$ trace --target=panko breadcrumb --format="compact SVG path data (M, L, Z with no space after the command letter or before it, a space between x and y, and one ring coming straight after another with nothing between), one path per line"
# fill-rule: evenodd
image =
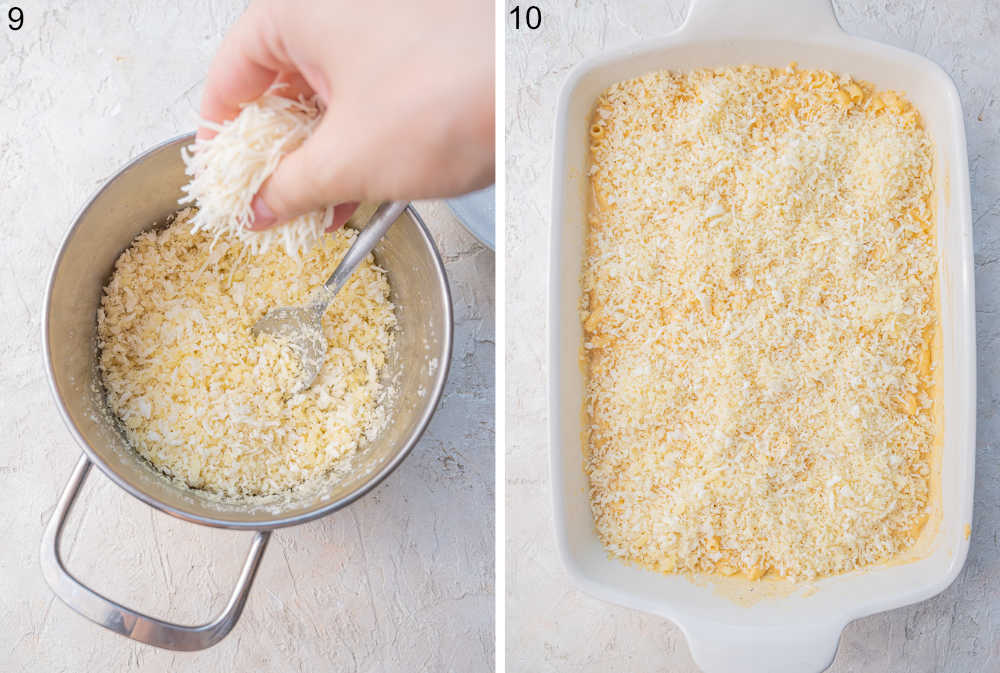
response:
M301 365L289 348L273 338L251 336L251 327L270 307L301 304L322 283L356 237L351 229L329 236L299 259L276 247L257 255L249 255L245 244L229 236L190 232L193 209L185 209L168 227L140 234L117 261L98 311L99 365L110 409L119 418L132 447L159 469L191 486L229 497L277 494L320 475L348 470L351 458L365 438L372 438L386 423L380 374L392 345L395 321L388 280L370 256L357 268L324 315L323 328L328 347L326 359L312 388L291 396Z
M598 100L590 130L594 203L590 211L581 316L585 330L587 462L592 509L599 537L612 555L658 570L809 579L878 563L912 547L927 517L934 428L932 339L935 329L936 254L932 194L932 146L915 109L900 94L830 72L745 66L687 73L656 72L611 86Z

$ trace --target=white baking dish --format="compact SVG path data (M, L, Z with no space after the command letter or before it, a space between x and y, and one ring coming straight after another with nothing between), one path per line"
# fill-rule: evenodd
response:
M697 664L710 673L781 671L804 673L822 670L832 662L843 627L853 619L926 599L945 589L958 574L966 558L972 513L975 442L975 347L971 215L965 136L959 97L951 80L939 66L915 54L846 34L837 23L828 0L783 0L760 3L749 0L695 0L684 24L673 34L583 62L571 72L560 95L555 132L550 288L550 403L551 463L556 534L562 557L573 580L584 590L603 599L670 618L684 631ZM583 377L578 361L582 335L578 314L588 192L587 167L589 118L597 96L612 83L658 69L684 70L742 64L784 66L795 60L802 67L845 72L883 88L901 89L919 109L935 145L937 220L942 337L939 366L942 373L943 439L937 523L928 526L925 552L917 559L816 581L810 589L749 602L728 598L713 583L654 573L609 558L597 537L589 505L581 442Z

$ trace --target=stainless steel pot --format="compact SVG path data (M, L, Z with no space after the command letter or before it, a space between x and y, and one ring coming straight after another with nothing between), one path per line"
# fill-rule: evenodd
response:
M175 212L186 179L179 149L194 139L190 134L165 142L126 165L83 208L67 234L54 263L46 296L43 326L45 363L55 400L70 431L84 451L64 491L43 536L41 554L42 572L55 594L77 612L103 626L138 641L175 650L205 649L221 640L237 622L272 529L310 521L354 502L385 478L410 452L431 418L445 383L452 345L452 315L450 295L443 265L429 232L413 208L407 208L375 250L377 261L389 276L398 322L397 346L383 375L392 382L391 423L374 441L360 450L349 477L283 504L256 506L223 502L197 490L183 488L163 476L129 447L106 407L96 361L96 317L103 288L117 258L136 235ZM141 501L176 517L208 526L257 531L247 558L227 605L212 622L197 626L183 626L156 619L127 608L85 586L68 572L60 559L60 535L72 504L93 463L113 481Z

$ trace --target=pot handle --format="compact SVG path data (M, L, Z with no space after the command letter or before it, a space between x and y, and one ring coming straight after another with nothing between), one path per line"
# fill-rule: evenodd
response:
M101 595L83 584L67 571L60 556L61 533L69 512L91 467L90 461L85 454L80 459L69 480L43 535L41 551L41 566L44 577L55 594L72 609L96 623L131 639L166 649L185 651L201 650L214 645L227 635L238 621L269 538L271 531L257 531L230 599L221 613L209 623L197 626L183 626L160 620L129 609Z
M697 33L709 37L737 36L744 37L787 37L800 39L825 34L839 34L843 32L837 20L830 0L768 0L764 3L757 0L693 0L683 26L685 32Z
M775 627L739 627L698 621L683 623L682 628L688 641L694 661L704 673L822 673L832 664L838 647L841 634L846 624L842 622L808 623Z

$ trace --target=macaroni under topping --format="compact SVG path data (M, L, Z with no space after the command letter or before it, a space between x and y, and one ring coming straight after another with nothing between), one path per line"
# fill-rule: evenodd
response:
M931 142L916 111L901 95L840 74L795 69L746 66L686 73L656 72L611 86L598 100L590 128L593 190L581 304L586 371L586 461L593 515L600 538L612 555L658 570L810 579L884 561L913 545L927 519L935 425L932 342L936 326L936 265Z

